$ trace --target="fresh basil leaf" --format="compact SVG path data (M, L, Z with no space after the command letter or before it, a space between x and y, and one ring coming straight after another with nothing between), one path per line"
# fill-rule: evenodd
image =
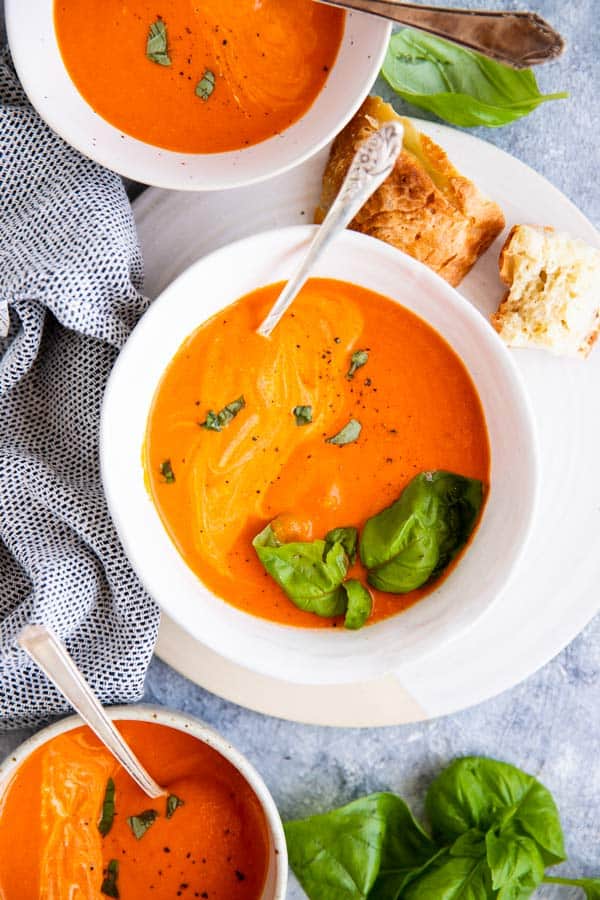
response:
M480 859L486 856L486 850L485 835L477 829L470 829L458 838L452 845L449 850L450 856L459 856Z
M119 899L120 896L117 884L119 868L118 860L114 859L111 859L108 864L100 889L102 894L109 897Z
M443 570L467 542L475 525L483 500L483 486L480 481L443 471L421 473L413 478L395 503L367 521L363 530L360 543L360 557L368 570L368 583L379 590L394 593L405 593L420 587Z
M245 406L245 400L243 395L225 406L217 413L211 410L207 413L206 420L199 425L207 430L220 431L231 423L231 422Z
M160 464L159 470L161 475L163 479L167 484L173 484L176 480L175 475L173 471L171 462L168 458Z
M107 782L102 808L101 818L98 824L98 830L104 838L110 831L112 827L115 813L115 785L113 779L109 778Z
M369 895L369 900L398 900L405 896L405 891L408 885L419 879L424 873L433 868L448 854L446 848L442 848L422 865L407 871L403 869L398 870L391 866L387 868L382 868L375 884Z
M502 900L508 900L522 896L530 896L543 879L545 866L537 845L531 838L519 836L511 833L504 834L492 828L487 834L485 840L486 856L492 877L493 889L501 889Z
M452 762L430 786L426 799L426 809L433 828L434 837L443 843L451 843L473 827L486 833L493 828L499 828L500 832L533 839L546 866L564 861L565 857L563 838L557 809L550 793L532 776L509 764L480 757L466 757Z
M166 26L162 20L158 19L157 21L150 25L146 47L146 55L148 59L162 66L171 66L171 60L168 53L168 43Z
M335 543L340 543L344 549L351 565L356 562L358 541L358 530L354 527L339 527L328 532L325 536L325 546L324 555L328 552Z
M395 900L406 878L415 870L423 866L436 852L434 845L415 820L406 804L398 797L386 792L368 796L328 813L284 824L290 864L310 900L363 900L368 896L370 900Z
M491 900L494 896L491 883L491 876L485 859L476 859L471 856L461 857L442 854L423 874L411 883L401 895L402 900L459 900Z
M170 794L167 798L166 805L166 818L170 819L178 808L184 805L184 801L174 794Z
M294 604L302 610L314 613L322 617L331 617L343 614L346 609L346 597L342 584L347 573L348 559L342 544L336 541L326 553L325 541L280 543L270 523L252 542L261 562L266 570L275 580Z
M358 350L353 353L351 357L351 364L346 376L347 380L352 380L356 371L367 363L369 356L368 351L364 350Z
M350 579L342 583L347 596L347 606L344 623L345 628L351 630L357 630L363 627L371 614L373 602L370 592L358 580Z
M540 93L532 70L517 70L450 42L413 29L402 29L392 35L381 74L391 87L406 101L428 111L453 124L465 127L481 125L491 127L502 126L530 113L544 101L567 98L568 94L562 93L544 95Z
M127 822L132 832L137 840L140 840L154 823L158 816L158 812L153 809L148 809L137 815L128 817Z
M326 442L332 444L339 446L343 446L357 441L362 429L361 423L352 418L337 434L326 439Z
M204 101L208 100L212 94L215 88L215 84L216 80L215 75L212 71L207 69L198 83L195 90L196 95Z
M312 406L308 405L302 406L295 406L292 412L295 418L296 426L303 426L312 423L313 417L312 410Z

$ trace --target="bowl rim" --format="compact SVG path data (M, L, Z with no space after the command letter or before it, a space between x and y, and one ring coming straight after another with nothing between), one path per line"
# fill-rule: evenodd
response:
M5 21L8 40L14 65L24 90L40 117L65 141L85 156L124 177L165 189L196 191L208 191L233 189L267 181L300 165L325 147L353 117L368 94L383 64L393 24L384 19L356 11L347 11L343 38L334 64L325 86L302 116L283 131L250 147L223 153L199 154L177 152L149 144L123 132L96 112L79 92L62 59L54 27L44 32L47 45L37 51L60 56L60 66L68 83L67 91L73 91L72 100L90 117L89 124L96 123L98 128L119 138L119 147L124 146L124 152L105 149L103 140L94 138L89 127L80 138L65 113L61 103L49 98L47 84L35 74L30 59L34 52L30 33L31 21L22 14L22 0L5 0ZM300 151L290 151L289 158L268 168L264 166L255 175L243 176L244 154L267 145L274 146L283 139L293 140L294 131L310 114L328 84L343 55L356 45L356 36L350 41L349 30L355 20L359 23L367 15L373 30L371 45L366 46L364 56L368 63L362 85L353 100L344 101L342 114L331 118L329 125L323 128L318 139L299 141ZM219 178L211 175L207 183L198 183L198 176L190 176L188 167L197 161L218 158L223 160L229 174ZM36 0L50 10L51 19L55 0ZM138 156L155 151L156 159L143 161ZM133 158L129 160L126 148L132 148ZM363 33L359 26L357 33L359 37ZM163 169L164 160L169 165Z
M156 705L143 703L106 707L105 711L111 720L140 721L159 724L190 734L213 749L234 766L252 789L259 801L265 817L272 844L273 854L274 876L273 893L262 900L285 900L288 880L288 855L282 820L273 798L261 775L249 760L227 739L199 718L179 711ZM0 808L4 791L9 787L12 777L31 754L53 738L86 724L79 715L69 715L43 728L25 740L0 763Z
M110 465L112 434L110 426L113 404L118 403L122 373L127 371L133 343L131 337L117 360L106 387L101 417L100 436L100 459L103 484L110 512L124 548L141 581L173 620L199 641L229 659L259 673L294 683L315 684L349 683L381 676L417 659L421 659L462 634L501 597L524 554L538 505L540 478L539 448L531 403L514 360L498 335L478 310L437 274L397 249L374 238L347 230L335 243L346 242L355 255L369 253L371 266L377 265L377 256L384 257L400 276L413 274L434 288L433 296L440 305L459 311L465 328L473 324L485 350L491 346L505 377L505 384L515 402L514 413L521 425L520 465L527 470L527 505L520 515L518 541L513 541L510 557L497 587L483 604L478 598L473 611L438 628L435 638L422 633L419 612L451 579L445 581L425 598L402 613L359 632L336 634L338 658L330 660L318 640L327 630L299 629L258 619L269 632L261 641L270 648L280 641L283 632L309 632L318 648L312 658L314 664L318 658L320 666L303 666L300 674L298 662L275 666L271 661L256 653L240 657L241 648L235 648L233 640L218 640L206 630L206 618L194 623L174 605L166 605L164 591L159 601L153 590L155 579L139 559ZM166 309L173 291L203 265L217 263L246 244L259 256L276 241L288 250L304 247L318 226L299 225L262 232L224 246L196 261L177 277L152 304L134 330L137 347L144 347L147 332L155 330L153 323ZM374 636L375 631L395 621L408 622L413 629L420 628L419 647L403 648L401 656L390 650L375 652L364 644L359 660L355 652L362 635ZM494 446L491 442L492 460L492 481L487 503L473 540L476 546L493 492ZM256 617L233 608L246 624L246 639L252 630L249 620L257 621ZM176 551L161 521L165 538L187 572L192 573ZM197 316L196 327L219 310ZM350 273L346 281L365 283ZM479 393L480 385L464 361ZM165 367L153 382L155 390ZM205 592L214 600L216 596L202 585ZM352 666L343 661L353 655ZM216 598L218 602L232 609L223 599ZM384 293L377 285L370 285L373 290ZM452 341L442 331L442 337L452 345ZM317 272L317 277L328 277L327 273ZM140 447L137 454L141 471ZM238 297L230 297L229 304Z

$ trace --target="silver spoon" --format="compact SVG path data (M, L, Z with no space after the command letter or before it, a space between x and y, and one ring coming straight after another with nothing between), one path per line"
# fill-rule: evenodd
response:
M537 14L529 12L482 10L472 10L436 7L395 0L318 0L325 4L372 14L439 36L516 68L524 68L557 58L564 51L565 43L561 35Z
M268 338L310 276L313 269L327 247L336 236L347 227L360 209L391 173L402 149L403 127L401 123L393 121L385 125L362 143L354 157L345 179L335 200L309 247L305 258L297 272L288 282L270 311L258 329L258 334Z
M133 753L105 712L102 706L60 641L44 626L31 625L24 628L18 638L18 643L32 658L79 714L82 718L142 790L152 799L167 795L167 791L155 782Z

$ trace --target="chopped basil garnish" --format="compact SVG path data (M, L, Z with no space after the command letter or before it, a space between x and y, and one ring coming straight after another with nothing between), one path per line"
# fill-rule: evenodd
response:
M337 434L326 439L326 442L332 444L339 446L343 446L357 441L362 429L362 424L355 419L351 419Z
M312 406L301 405L295 407L292 412L295 418L296 424L298 426L303 426L312 423Z
M198 83L195 90L196 95L204 101L209 99L215 88L215 75L212 71L207 69Z
M369 355L366 350L358 350L353 353L351 357L351 364L346 376L347 379L352 380L354 375L357 370L365 365L368 361Z
M147 58L155 63L164 66L171 66L171 60L168 54L168 44L166 27L163 21L159 19L150 26L147 40L146 51Z
M166 805L166 818L169 819L173 816L177 808L184 805L184 801L174 794L170 794L167 798Z
M101 818L98 824L98 829L103 837L107 835L111 829L115 813L115 787L113 779L109 778L107 782L102 808L102 813Z
M168 459L163 461L160 465L160 473L164 480L167 484L171 484L175 482L175 475L172 468L171 461Z
M153 809L148 809L135 816L131 816L127 818L127 823L131 829L136 839L140 840L158 817L158 812Z
M117 885L119 866L118 860L114 859L109 861L105 876L100 889L103 895L119 900L120 897Z
M207 413L206 420L199 425L207 430L220 431L229 424L246 405L244 397L240 396L239 398L226 405L222 410L217 413L211 410Z

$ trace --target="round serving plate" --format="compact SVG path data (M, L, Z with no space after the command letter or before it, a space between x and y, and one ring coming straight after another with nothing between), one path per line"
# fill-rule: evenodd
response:
M541 452L541 493L537 519L524 556L501 600L462 637L418 662L402 665L384 678L362 684L318 686L294 685L250 672L215 655L168 620L163 621L156 653L181 673L217 695L261 712L301 722L339 726L373 726L402 723L447 714L490 698L518 683L554 657L588 622L600 607L600 469L600 420L594 414L600 377L600 349L586 361L558 359L544 352L513 351L535 413ZM195 260L227 243L263 230L311 221L319 197L321 176L327 155L324 151L295 170L264 184L218 194L182 194L153 189L140 196L134 208L146 264L146 291L153 298ZM591 224L551 183L514 158L484 141L444 126L415 119L415 124L443 147L458 168L504 208L508 228L518 223L551 225L600 246L600 237ZM497 261L504 234L478 263L458 289L486 317L496 308L505 290L498 277Z

